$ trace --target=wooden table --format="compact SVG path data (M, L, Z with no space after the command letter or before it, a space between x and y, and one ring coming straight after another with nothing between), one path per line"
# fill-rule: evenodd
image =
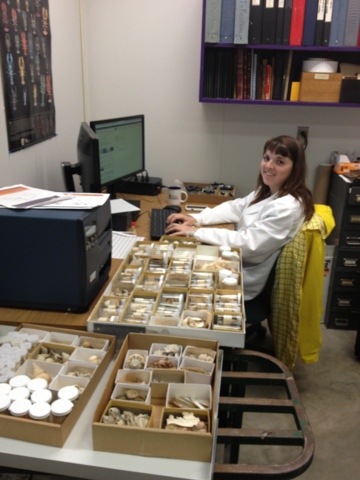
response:
M17 326L23 323L55 326L61 328L70 328L79 330L86 330L86 322L90 313L105 290L111 279L121 264L121 260L113 259L110 272L109 279L92 302L88 311L84 313L73 313L42 310L34 310L0 307L0 324L13 326ZM161 193L156 196L141 196L133 194L121 194L121 198L128 200L140 200L140 214L136 222L136 230L137 236L145 237L146 241L150 239L151 209L156 208L164 208L167 204L167 193ZM183 213L186 213L184 208L185 204L182 204ZM233 228L228 226L226 228Z

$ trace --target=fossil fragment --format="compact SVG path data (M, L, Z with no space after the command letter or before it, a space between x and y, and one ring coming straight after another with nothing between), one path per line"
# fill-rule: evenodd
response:
M207 423L196 416L191 412L182 412L182 416L175 417L174 415L170 414L166 420L166 424L165 429L170 430L178 430L194 432L199 432L206 433L208 429Z

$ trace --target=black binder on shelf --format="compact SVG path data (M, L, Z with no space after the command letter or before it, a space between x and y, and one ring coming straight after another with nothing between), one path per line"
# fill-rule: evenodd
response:
M290 35L291 22L292 12L292 6L293 0L285 0L284 15L283 31L282 36L282 44L285 45L289 45Z
M311 46L315 45L315 33L317 16L318 4L318 0L306 0L306 4L305 13L302 44L304 46Z
M277 2L276 24L275 29L275 44L281 44L282 42L283 25L284 21L285 1L286 0L276 0Z
M275 44L276 23L277 9L277 0L272 1L274 2L269 2L265 1L263 8L262 23L262 27L261 44Z
M333 0L326 0L325 9L324 21L323 36L322 45L325 46L329 46L330 32L332 19L333 7Z
M326 0L318 0L318 7L316 24L315 33L315 46L322 46L325 16L325 12Z
M264 0L251 0L250 6L249 27L249 44L261 44L262 24L263 8L264 4Z

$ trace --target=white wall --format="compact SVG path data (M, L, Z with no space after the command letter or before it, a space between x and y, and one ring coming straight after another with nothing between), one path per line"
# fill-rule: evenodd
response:
M360 121L360 109L325 107L304 107L227 105L198 103L202 0L61 0L50 0L50 19L52 31L54 88L58 137L15 154L7 154L4 116L0 118L0 171L1 185L22 182L45 188L56 188L63 183L58 166L62 159L75 161L77 135L83 113L81 75L81 56L79 3L84 5L86 68L85 82L86 104L86 119L91 120L143 113L146 119L146 165L150 175L163 177L164 184L170 184L176 177L186 181L221 181L235 184L239 196L253 189L265 140L271 136L286 133L295 136L297 125L309 126L309 145L307 151L309 170L309 186L313 187L316 165L328 160L331 151L355 150L360 155L359 125Z
M150 175L163 177L164 184L170 184L176 177L186 181L220 181L236 184L238 194L245 194L254 187L265 139L284 133L296 136L297 125L309 126L309 145L307 151L309 167L309 186L313 188L316 166L327 161L332 150L344 152L350 149L360 153L359 133L360 109L325 107L305 107L227 105L203 104L198 102L200 67L200 51L202 0L86 0L85 4L87 33L86 48L88 59L89 115L93 119L141 113L146 115L146 163Z
M4 112L0 116L0 186L22 183L39 188L48 188L54 190L63 190L64 188L60 165L62 161L76 162L76 142L80 124L83 119L82 66L81 62L80 23L79 2L72 0L49 0L50 23L52 38L52 64L54 99L56 112L56 137L25 149L21 151L9 154L8 147L4 100L3 94L0 95L0 111Z

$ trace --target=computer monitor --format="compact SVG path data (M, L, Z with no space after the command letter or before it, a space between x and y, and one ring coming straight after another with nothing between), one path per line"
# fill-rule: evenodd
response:
M117 191L121 192L121 183L133 177L137 174L145 170L144 139L144 114L126 117L93 121L89 125L85 122L81 123L77 144L77 151L78 163L74 165L67 162L61 163L67 191L74 191L73 175L77 173L80 177L80 183L84 192L98 192L107 191L114 198Z
M80 175L80 183L84 192L91 192L98 193L102 191L100 176L99 144L99 140L96 134L86 122L82 122L79 131L77 143L77 155L78 163L74 164L67 162L61 163L65 184L66 190L71 192L75 191L73 176L75 174Z
M109 193L113 193L117 191L121 192L121 183L125 180L129 180L137 174L145 170L144 126L145 122L144 115L136 115L127 117L94 121L90 121L90 126L95 133L99 140L100 179L102 187L106 189Z

